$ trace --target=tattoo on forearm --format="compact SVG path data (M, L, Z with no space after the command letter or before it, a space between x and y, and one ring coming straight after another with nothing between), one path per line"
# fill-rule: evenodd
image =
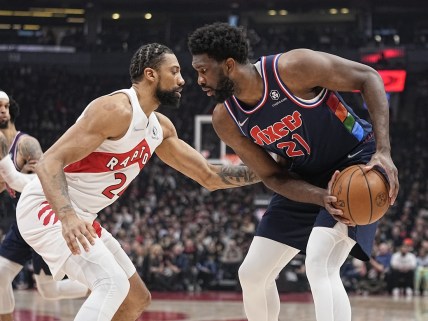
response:
M260 182L260 178L252 171L246 166L222 166L218 174L224 183L234 186L243 186L252 184Z

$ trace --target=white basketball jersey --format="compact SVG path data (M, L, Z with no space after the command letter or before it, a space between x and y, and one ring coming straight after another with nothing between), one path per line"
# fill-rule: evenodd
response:
M163 131L154 112L147 118L139 104L136 93L133 88L116 91L111 94L124 93L129 97L133 111L133 116L129 127L125 135L117 140L106 140L95 150L87 156L79 161L68 165L64 169L68 187L69 195L75 210L82 218L94 220L98 212L112 203L124 192L131 182L141 171L163 139ZM37 179L35 184L25 189L28 194L40 195L37 190L41 191L41 182ZM77 121L85 114L86 108Z

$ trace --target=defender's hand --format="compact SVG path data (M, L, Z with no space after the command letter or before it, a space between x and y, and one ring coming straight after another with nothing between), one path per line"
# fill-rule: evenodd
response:
M81 219L75 214L70 213L70 214L65 215L61 221L62 225L62 233L65 240L73 255L77 255L81 254L78 242L80 243L86 252L88 252L90 247L89 243L92 245L96 244L94 239L97 237L95 230L90 222L86 222Z

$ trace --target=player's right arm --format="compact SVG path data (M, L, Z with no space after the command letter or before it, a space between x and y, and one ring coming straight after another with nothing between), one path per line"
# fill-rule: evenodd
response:
M340 216L343 214L341 210L333 208L331 204L336 201L336 197L329 195L328 190L317 187L299 179L293 178L285 168L271 157L264 149L253 142L242 134L226 110L223 104L218 104L215 109L213 115L213 126L219 138L232 148L235 152L250 169L254 171L267 187L280 194L294 201L315 204L326 208L331 214Z
M70 200L64 169L66 165L78 161L90 154L106 139L118 139L126 133L132 117L132 111L128 99L123 99L124 95L102 96L93 101L86 110L82 118L67 130L44 154L36 166L36 172L40 180L47 200L62 223L63 235L72 254L80 254L78 240L85 250L89 250L88 240L93 245L96 235L91 222L86 222L78 218Z

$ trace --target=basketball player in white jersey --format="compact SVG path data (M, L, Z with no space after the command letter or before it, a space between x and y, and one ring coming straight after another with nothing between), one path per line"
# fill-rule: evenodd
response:
M36 167L38 178L31 181L24 189L17 207L18 226L24 238L47 262L55 278L61 278L65 274L87 286L92 291L75 317L75 321L135 320L150 303L150 294L129 258L111 234L94 222L98 212L115 201L124 191L143 168L154 153L167 164L211 190L241 186L259 182L258 178L246 166L228 167L210 165L204 157L178 137L173 124L167 117L155 111L161 105L178 106L184 84L177 58L170 49L163 45L154 43L140 47L133 56L130 67L132 88L120 90L92 101L74 125L45 153Z
M15 304L12 286L13 280L28 260L33 259L34 275L39 293L46 299L78 298L87 295L88 288L82 284L75 281L68 280L54 281L46 264L21 237L15 219L0 246L0 321L8 321L13 320L12 314ZM19 113L19 105L4 92L0 90L0 193L7 189L14 197L16 192L21 192L23 188L36 174L26 174L34 171L34 167L42 153L39 142L33 137L17 130L15 126L15 120ZM16 217L12 200L10 204L11 216ZM10 196L2 195L3 200Z

